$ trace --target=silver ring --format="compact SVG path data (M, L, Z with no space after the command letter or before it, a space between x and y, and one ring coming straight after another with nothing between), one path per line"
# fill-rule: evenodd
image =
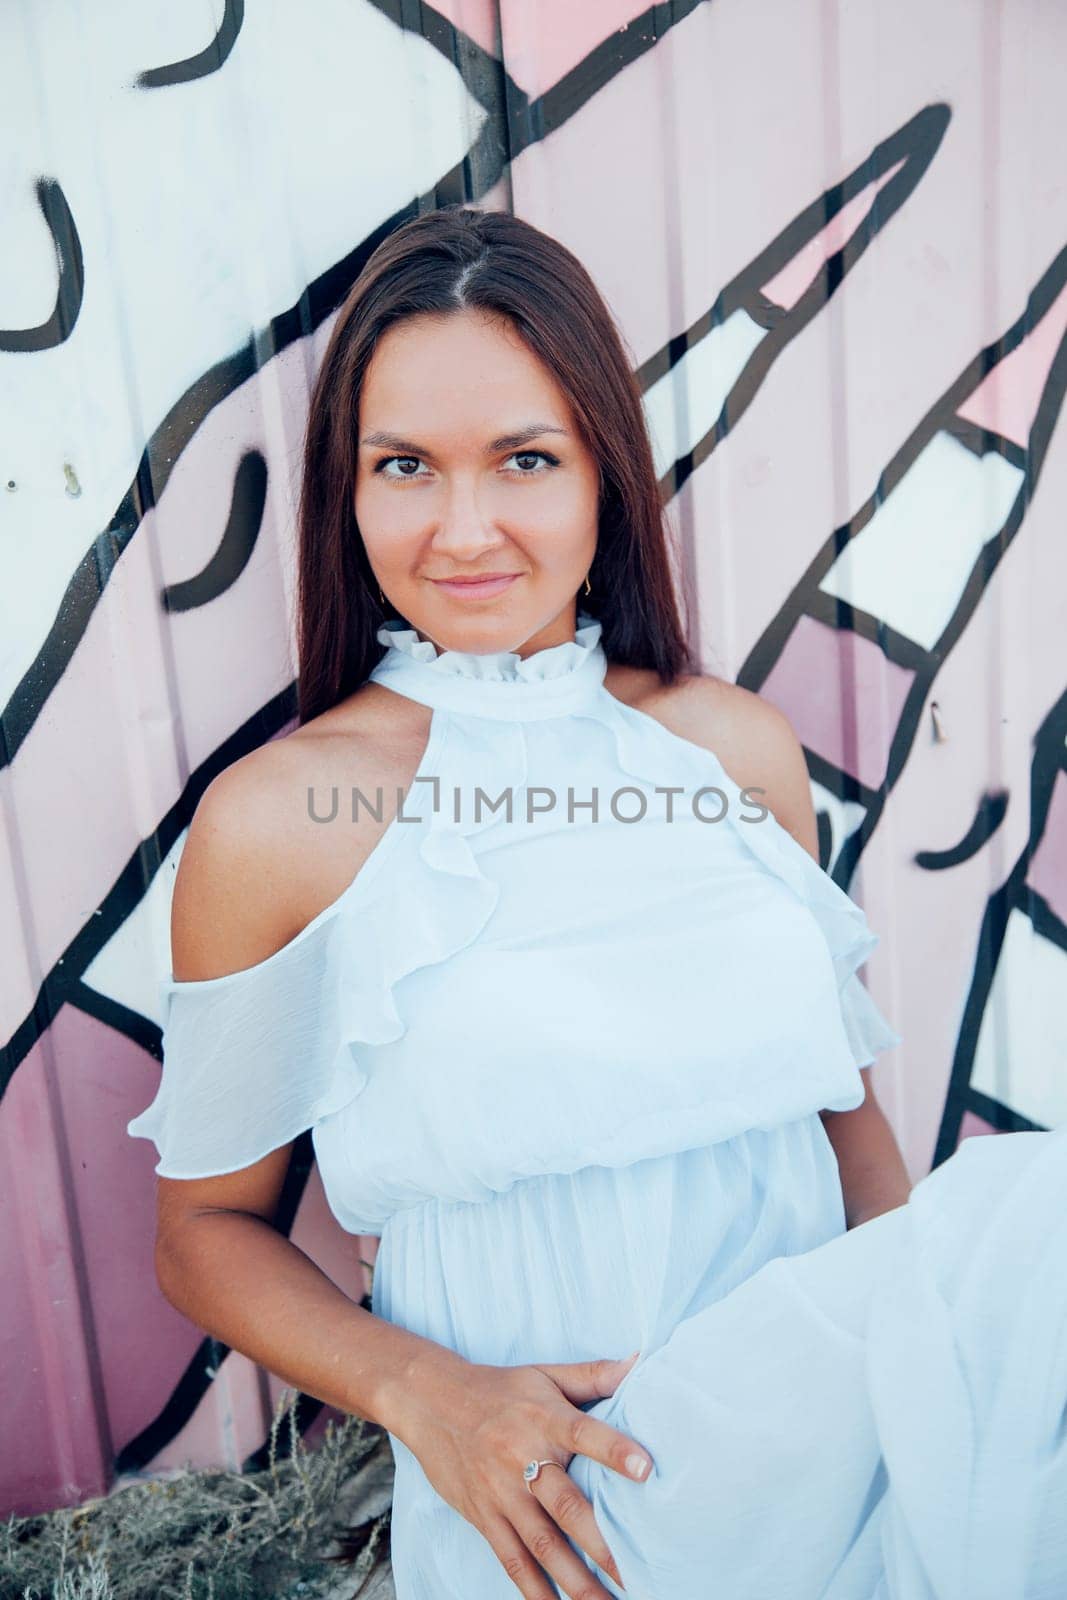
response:
M555 1465L564 1470L561 1463L552 1459L546 1460L531 1460L523 1469L523 1475L528 1491L532 1493L532 1483L537 1480L543 1467L547 1465Z

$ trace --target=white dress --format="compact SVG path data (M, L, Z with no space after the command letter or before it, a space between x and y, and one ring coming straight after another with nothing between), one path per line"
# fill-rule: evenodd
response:
M433 709L428 744L403 806L349 886L290 943L252 968L216 979L164 983L164 1065L158 1096L127 1130L156 1142L160 1175L187 1179L237 1170L310 1128L327 1201L344 1229L380 1235L372 1298L375 1313L483 1363L561 1362L642 1352L616 1393L591 1409L648 1447L654 1474L638 1485L578 1455L570 1471L592 1501L631 1600L722 1600L1050 1599L1067 1595L1067 1272L1065 1147L1059 1133L972 1139L897 1211L846 1233L838 1164L818 1113L861 1104L864 1067L898 1041L857 974L877 942L860 909L710 753L607 692L600 623L581 614L574 640L532 654L440 652L398 622L384 625L374 681ZM398 1600L512 1600L518 1592L482 1536L434 1492L415 1457L394 1437L393 1567Z

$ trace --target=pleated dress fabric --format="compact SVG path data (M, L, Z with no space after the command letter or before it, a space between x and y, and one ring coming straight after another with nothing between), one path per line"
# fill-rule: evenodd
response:
M916 1189L909 1205L846 1233L840 1174L819 1110L851 1110L864 1100L863 1068L900 1039L873 1003L859 971L878 941L861 910L712 754L608 693L600 623L581 613L573 640L531 654L442 652L397 621L383 626L374 682L433 709L427 746L402 806L348 887L290 943L254 967L216 979L161 984L165 1056L158 1095L127 1131L156 1142L159 1174L183 1179L239 1170L310 1127L325 1195L342 1228L379 1235L373 1310L478 1362L509 1364L641 1354L615 1395L590 1408L647 1446L657 1466L640 1486L578 1455L570 1472L592 1501L632 1600L691 1600L704 1593L839 1600L1067 1594L1064 1516L1039 1510L1064 1488L1062 1420L1067 1273L1062 1225L1042 1258L1027 1206L1067 1207L1061 1137L1035 1133L974 1140ZM518 1592L483 1537L433 1490L414 1455L394 1436L393 1567L398 1600L509 1600ZM985 1589L991 1521L1010 1516L1014 1588ZM1005 1365L1012 1338L1023 1349L1022 1305L1039 1317L1021 1378ZM1010 1509L991 1453L1007 1450L1015 1487ZM1004 1307L998 1286L1015 1274L1020 1296ZM1016 1384L1011 1417L993 1402Z

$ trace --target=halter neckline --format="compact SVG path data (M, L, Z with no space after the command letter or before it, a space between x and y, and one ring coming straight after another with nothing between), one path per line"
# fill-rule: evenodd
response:
M420 639L415 629L395 618L378 628L376 638L386 647L386 653L370 674L370 679L431 707L508 720L529 720L569 714L599 693L608 665L601 641L602 623L579 611L575 638L522 656L513 650L481 653L452 650L439 651L432 641Z

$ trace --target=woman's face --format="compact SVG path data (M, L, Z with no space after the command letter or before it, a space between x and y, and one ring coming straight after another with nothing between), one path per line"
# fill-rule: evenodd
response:
M597 539L599 475L597 460L579 435L567 403L553 376L529 350L511 324L470 310L443 316L418 315L394 326L380 339L364 378L360 407L355 513L371 566L389 605L438 648L483 653L512 649L523 655L574 638L577 596L593 559ZM477 585L453 582L500 574L506 581Z

